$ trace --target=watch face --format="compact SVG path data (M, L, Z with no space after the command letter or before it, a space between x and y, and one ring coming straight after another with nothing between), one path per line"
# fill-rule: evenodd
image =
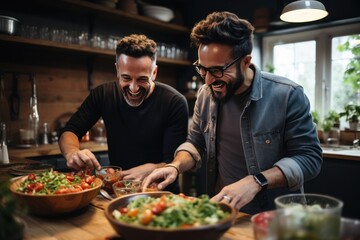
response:
M267 179L265 178L263 174L259 173L259 174L254 175L255 180L261 185L259 186L266 187L268 184Z

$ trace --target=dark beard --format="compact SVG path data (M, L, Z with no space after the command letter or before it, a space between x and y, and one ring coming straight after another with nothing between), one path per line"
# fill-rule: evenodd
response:
M244 76L239 72L241 71L237 71L237 74L235 83L231 82L227 83L226 86L226 95L222 99L219 97L217 95L213 90L212 87L210 87L212 95L215 100L219 102L227 102L235 93L237 89L243 85L244 81Z

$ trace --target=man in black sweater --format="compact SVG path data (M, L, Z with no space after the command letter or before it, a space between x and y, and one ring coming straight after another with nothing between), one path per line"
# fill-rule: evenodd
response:
M59 143L60 149L67 162L67 166L74 169L80 169L86 166L97 169L101 167L93 153L87 149L80 149L79 141L94 124L102 117L106 128L110 164L122 167L122 175L124 179L133 179L142 180L154 169L165 166L171 161L176 148L186 139L188 123L188 106L185 97L173 88L165 84L155 81L157 73L156 56L156 43L145 36L134 34L123 38L118 42L116 50L116 68L118 81L105 83L93 89L77 111L70 119L62 130Z

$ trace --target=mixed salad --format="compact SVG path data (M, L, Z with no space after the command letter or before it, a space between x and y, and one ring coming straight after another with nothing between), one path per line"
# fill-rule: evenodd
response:
M62 194L78 192L95 187L95 176L90 175L89 171L72 172L66 173L61 173L52 169L51 170L36 174L29 174L26 180L23 181L17 189L18 192L29 194L43 195L54 194Z
M186 228L196 226L212 224L216 223L227 217L229 213L222 210L218 204L210 201L208 196L204 195L199 198L188 197L183 194L177 195L173 194L163 195L159 198L147 197L141 197L132 201L125 207L114 210L112 213L115 219L127 223L144 226L163 228Z

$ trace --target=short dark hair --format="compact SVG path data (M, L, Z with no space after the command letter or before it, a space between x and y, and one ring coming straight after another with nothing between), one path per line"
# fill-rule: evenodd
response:
M124 54L133 57L139 58L140 57L146 56L150 57L152 61L156 61L156 49L157 47L156 42L144 35L134 34L130 34L132 35L126 36L124 37L117 42L116 53L116 62L121 54Z
M253 36L254 28L247 20L241 19L236 15L229 12L226 11L222 12L214 12L208 15L206 19L202 20L195 25L192 30L190 37L191 42L195 47L199 47L200 44L205 44L216 43L227 44L233 47L233 51L234 57L243 55L244 54L251 54L253 47Z

